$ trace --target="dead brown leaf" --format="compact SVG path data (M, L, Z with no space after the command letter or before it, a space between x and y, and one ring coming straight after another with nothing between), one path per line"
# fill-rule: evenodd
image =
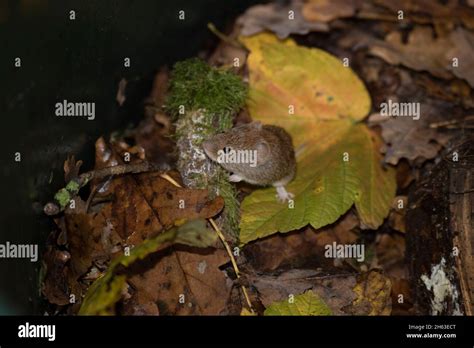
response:
M240 34L240 29L238 24L234 26L234 27L231 33L227 36L228 40L221 40L217 47L209 58L207 62L211 65L220 66L225 66L232 67L235 72L243 71L243 69L246 65L248 51L245 47L241 46L238 42L238 37Z
M145 105L151 105L157 108L161 108L165 102L167 90L168 90L169 75L169 71L165 68L161 68L155 75L153 81L152 89L149 96L145 99Z
M161 68L154 78L152 89L149 96L145 99L144 118L133 132L134 139L137 145L144 149L147 161L159 164L173 162L175 154L175 144L171 137L173 131L172 127L172 123L169 116L164 113L163 106L165 102L169 79L169 71L165 68Z
M124 175L91 182L91 197L86 203L79 197L75 197L74 203L66 208L64 216L64 223L59 222L63 229L61 235L69 250L70 259L67 265L58 268L57 263L50 262L50 267L45 278L58 277L57 285L49 281L45 285L44 291L54 303L66 304L65 294L73 293L78 301L87 288L90 270L104 270L112 258L123 253L125 247L132 247L174 225L177 220L213 217L221 211L224 203L221 197L210 199L206 190L180 188L175 186L155 172L130 175ZM174 280L181 293L194 293L193 300L200 313L219 314L215 306L221 305L229 296L221 296L224 288L228 294L230 286L219 268L227 260L225 252L221 250L207 250L207 255L201 255L199 249L171 252L166 264L158 263L159 272L175 272ZM96 144L96 169L122 164L126 152L131 154L130 164L139 161L140 153L123 142L108 144L101 137ZM148 283L135 284L133 300L146 296L146 289L152 286L162 286L166 279L150 277ZM152 303L139 300L135 312L159 313ZM159 299L164 303L176 303L177 299L163 297ZM71 173L75 162L71 159L65 167ZM219 297L211 307L209 296ZM68 285L63 286L59 279L67 278ZM58 287L67 289L62 294ZM51 250L51 258L55 255ZM174 179L180 181L179 176Z
M287 5L282 5L278 3L273 3L262 5L258 5L251 7L241 16L237 19L237 24L241 26L241 35L246 36L250 36L266 30L273 32L281 39L287 38L290 34L299 34L303 35L313 31L320 31L324 32L329 30L328 24L324 23L307 21L301 13L302 5L301 1L294 1Z
M236 313L226 313L226 307L233 284L219 267L229 261L225 251L220 249L211 249L199 250L195 248L180 247L175 247L163 256L159 254L153 255L133 266L129 271L131 275L128 282L133 289L131 299L124 304L124 314L157 314L153 311L158 310L160 315L205 315L238 314Z
M326 23L338 18L342 18L351 17L355 15L356 11L361 5L362 1L358 0L309 0L305 2L302 11L302 13L305 19L312 22L321 22Z
M121 106L122 106L126 100L126 95L125 93L127 84L127 80L124 78L122 78L119 82L117 90L116 99L116 100L120 107Z
M375 250L378 266L382 268L387 276L406 279L408 275L408 271L405 262L405 239L403 235L392 233L377 234L375 245Z
M354 314L364 313L366 315L390 315L392 306L391 301L391 284L390 279L386 277L380 271L372 270L362 274L358 277L356 285L353 290L357 295L357 296L352 305L351 311L355 311Z
M426 99L420 106L420 117L417 121L410 117L386 117L379 114L374 114L369 117L369 124L382 126L382 136L386 145L381 151L385 154L384 161L395 166L401 158L406 158L412 163L416 160L420 162L434 158L445 144L446 145L453 133L441 132L433 128L430 128L430 124L442 120L448 116L453 117L454 111L451 105L446 103L430 99Z
M284 234L276 234L249 244L245 247L244 252L247 259L254 269L262 272L301 267L307 267L311 265L317 265L327 270L335 269L333 259L328 259L324 257L325 246L334 242L342 244L348 244L353 243L358 239L358 234L353 231L359 224L358 216L350 212L337 222L316 231L310 227L292 233Z
M464 6L457 0L448 0L443 2L432 0L418 0L414 1L410 0L393 0L389 1L383 0L373 0L374 4L386 8L396 15L401 9L404 13L404 19L412 21L416 23L424 24L429 23L449 25L451 28L456 24L463 24L470 29L474 29L474 11L471 9Z
M407 203L407 196L398 196L394 198L394 199L389 215L388 220L390 227L397 231L405 233L406 232L405 225L405 218Z
M474 61L472 58L474 55L474 34L461 28L457 28L447 36L435 38L432 29L426 26L416 26L409 35L407 44L403 44L402 35L399 31L394 31L390 33L385 37L385 41L377 40L370 45L369 52L374 55L383 59L389 63L395 65L401 64L417 71L427 71L437 77L445 79L450 79L454 76L466 80L473 88L474 84ZM454 58L458 58L458 67L453 62Z
M302 294L308 290L312 290L319 295L324 302L328 305L334 315L343 315L347 314L344 310L345 307L350 306L357 296L352 290L356 283L356 276L353 274L339 274L329 275L322 272L308 269L294 269L285 272L279 275L257 274L247 274L247 278L252 285L258 292L258 297L265 308L273 303L279 301L287 300L291 294L293 295Z
M392 285L392 311L391 315L413 315L413 306L414 304L412 291L412 287L408 279L403 279L390 277Z
M70 300L69 295L67 268L66 264L70 257L68 252L59 250L50 245L47 249L43 256L43 263L46 271L41 290L43 295L46 297L49 302L61 306L68 305Z
M415 79L416 84L423 87L431 97L441 99L456 104L461 104L465 109L474 108L474 91L470 87L468 83L463 80L456 79L448 83L434 79L429 76L422 74L418 74Z
M64 171L64 178L66 183L67 183L73 179L77 178L79 175L80 167L82 166L83 162L80 160L76 162L75 158L73 155L68 157L64 163L63 169Z
M359 226L359 220L356 214L350 211L342 217L335 223L318 230L315 237L317 245L324 249L325 246L334 242L341 244L351 244L355 242L358 238L358 233L355 232L355 228Z

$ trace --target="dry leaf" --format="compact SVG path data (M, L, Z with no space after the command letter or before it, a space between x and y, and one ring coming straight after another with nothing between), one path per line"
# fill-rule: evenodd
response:
M63 166L64 174L64 179L66 183L78 177L79 175L80 167L81 167L83 163L84 162L80 160L76 162L75 157L74 155L68 157Z
M390 13L397 13L401 10L404 12L404 18L421 24L433 23L436 25L443 24L452 28L455 24L463 24L470 29L474 29L474 11L464 6L457 0L436 1L432 0L393 0L389 1L383 0L373 0L374 4L384 7L390 10Z
M160 315L210 315L233 314L237 313L226 313L226 309L233 283L229 281L224 272L218 268L228 262L228 255L224 250L216 249L199 249L179 246L173 248L165 255L152 255L136 266L132 266L129 284L135 289L130 300L125 305L124 312L128 314L141 314L134 312L133 307L156 304Z
M46 273L42 283L41 292L47 299L51 303L62 306L70 304L70 297L68 285L68 270L66 264L70 257L69 252L58 250L52 246L48 246L46 251L43 256L43 265L44 263Z
M377 234L375 245L375 251L378 265L383 269L385 275L397 278L407 278L408 274L408 270L405 261L405 239L403 235L392 233Z
M126 95L125 93L127 84L127 80L124 78L122 78L119 82L117 90L116 99L116 100L120 107L121 106L123 105L126 99Z
M377 40L370 45L369 51L370 53L383 59L389 63L394 65L401 64L417 71L427 71L437 77L448 79L452 78L453 74L459 78L464 79L474 88L474 61L472 58L474 55L474 34L461 28L457 28L447 36L435 38L432 29L426 26L417 26L410 33L406 45L402 41L402 34L397 31L391 32L385 37L385 41ZM454 57L458 59L458 66L454 66L453 61Z
M406 232L405 225L405 218L407 203L407 196L398 196L394 198L394 199L388 220L390 227L397 231L405 233ZM403 206L400 208L400 204Z
M305 19L312 22L322 22L326 23L338 18L343 18L350 17L354 16L362 1L358 0L310 0L306 1L303 7L302 12Z
M331 310L334 315L346 315L344 308L351 305L356 298L356 294L352 290L356 283L356 276L352 274L342 274L328 275L325 273L313 270L303 269L296 269L287 271L277 276L263 274L249 274L248 279L252 285L258 292L261 303L266 307L270 306L272 303L287 300L291 294L300 294L310 290L317 294L326 304Z
M353 290L357 295L357 299L353 301L353 306L352 310L355 310L357 314L361 314L360 311L366 315L391 315L391 281L383 275L380 271L372 270L367 273L360 275L357 283Z
M420 118L417 120L411 117L389 117L378 114L374 114L369 117L369 124L382 126L382 134L386 147L380 148L385 154L384 162L391 164L396 165L401 158L405 158L412 162L416 160L420 162L434 158L445 144L446 145L452 135L448 133L443 133L433 128L430 128L430 123L442 120L447 116L453 117L453 112L452 108L449 104L430 99L426 99L420 106Z
M179 188L162 178L159 173L144 173L134 175L124 175L90 183L93 198L87 203L76 196L73 206L67 206L64 217L65 236L71 257L66 269L70 292L75 294L76 298L80 298L88 285L80 280L93 267L105 268L111 258L123 252L124 248L140 244L146 239L158 235L161 231L170 227L178 220L213 217L223 209L223 200L220 196L210 200L207 190ZM180 275L178 286L199 287L192 282L208 283L206 291L195 290L196 294L194 301L206 313L218 314L216 307L207 308L206 304L209 299L203 299L202 296L215 296L211 289L230 291L224 274L219 268L227 259L224 251L207 250L205 255L201 255L202 251L187 250L172 253L165 268L161 262L158 267L161 271L168 272L172 269ZM124 152L130 149L123 143L117 143L110 147L102 138L96 142L96 169L120 164ZM149 311L153 314L154 305L142 301L137 304L136 311ZM136 286L134 296L145 296L146 283L142 289ZM167 279L161 277L161 283L150 277L150 283L161 287ZM229 296L221 296L214 302L220 306ZM46 289L53 299L58 297L55 289ZM163 298L163 302L175 302L175 298ZM132 155L131 163L137 162L137 158ZM58 273L55 268L51 268L50 272ZM188 279L182 278L186 272Z
M305 20L301 13L301 1L294 1L285 7L278 3L273 3L262 5L257 5L249 8L243 15L238 18L237 23L242 26L241 31L241 35L246 36L250 36L266 30L273 32L281 39L287 38L291 34L299 34L303 35L313 31L328 31L328 26L324 23L316 23ZM293 12L294 18L290 19Z

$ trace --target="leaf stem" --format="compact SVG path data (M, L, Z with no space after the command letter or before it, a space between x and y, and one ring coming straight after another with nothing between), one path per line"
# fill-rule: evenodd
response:
M231 249L224 236L215 222L211 217L208 220L223 244L229 256L237 278L240 279L240 271L233 255ZM241 289L251 313L254 313L253 307L252 305L245 286L241 284ZM183 187L178 183L166 173L162 173L160 176L174 185L178 187Z

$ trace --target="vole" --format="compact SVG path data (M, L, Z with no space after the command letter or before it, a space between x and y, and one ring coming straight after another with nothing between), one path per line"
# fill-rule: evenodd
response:
M294 177L296 169L295 153L291 137L283 128L272 125L262 125L259 121L237 126L224 133L215 135L203 143L203 149L210 159L221 164L223 168L232 173L228 181L235 182L244 181L254 185L265 186L273 185L277 191L277 197L281 203L294 197L292 193L287 192L285 187Z

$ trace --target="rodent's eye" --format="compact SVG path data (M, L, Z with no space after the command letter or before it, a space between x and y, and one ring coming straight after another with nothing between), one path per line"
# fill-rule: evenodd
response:
M224 153L226 153L226 154L230 152L231 150L231 148L227 146L223 148Z

